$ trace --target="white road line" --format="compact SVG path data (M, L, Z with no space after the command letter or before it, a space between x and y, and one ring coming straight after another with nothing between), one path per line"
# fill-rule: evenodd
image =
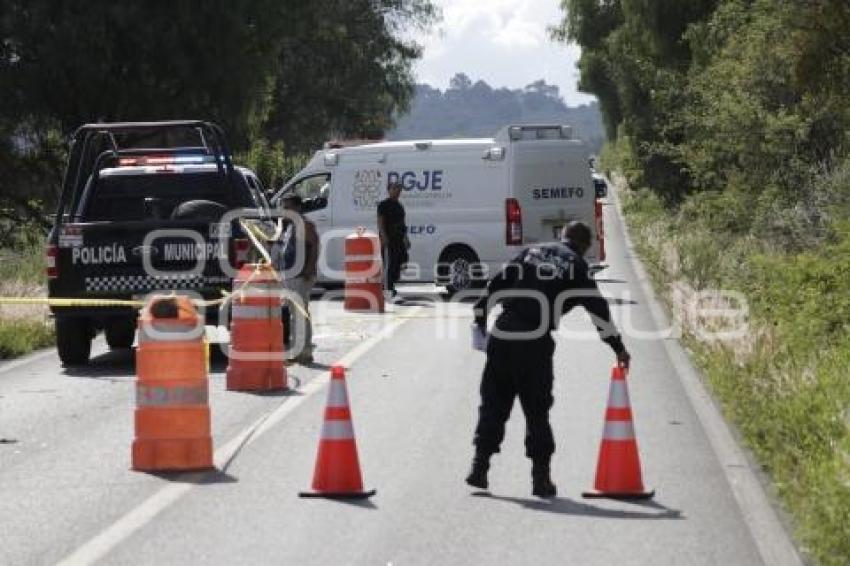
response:
M732 492L764 563L771 566L802 566L803 562L791 538L783 526L762 485L749 464L749 460L737 442L728 424L723 418L687 354L678 340L664 339L663 343L669 358L679 377L688 398L719 461ZM659 328L670 328L665 314L659 304L649 278L640 261L629 235L622 211L619 195L615 195L615 217L623 233L625 246L631 257L632 267L645 296L652 317Z
M72 566L92 564L101 559L134 533L149 523L160 513L166 509L195 487L196 483L171 483L162 488L97 535L85 543L59 562L59 566ZM308 398L322 389L330 381L330 372L325 372L312 380L298 391L302 394L288 399L269 414L263 416L215 451L214 458L216 469L222 470L237 452L255 441L281 421ZM389 336L410 319L406 318L393 321L373 336L357 345L338 361L338 365L349 366ZM192 475L201 480L205 473L199 473ZM414 313L422 307L414 307L409 312Z

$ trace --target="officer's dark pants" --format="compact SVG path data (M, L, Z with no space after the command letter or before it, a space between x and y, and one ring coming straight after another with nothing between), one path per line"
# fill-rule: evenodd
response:
M525 454L533 460L548 463L555 448L553 435L549 422L548 414L553 402L553 364L554 342L547 332L542 338L529 341L501 340L491 336L487 350L487 358L480 387L481 399L478 424L476 428L474 442L477 453L487 456L497 452L504 437L505 425L509 417L515 398L518 397L526 420Z
M384 249L382 254L385 267L385 289L391 291L395 291L395 285L400 279L403 264L408 261L407 253L403 243L392 243Z

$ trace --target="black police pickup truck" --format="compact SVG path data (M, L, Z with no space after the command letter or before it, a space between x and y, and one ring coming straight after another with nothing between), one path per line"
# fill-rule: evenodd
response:
M191 291L205 298L221 298L221 291L231 289L234 270L251 258L251 242L241 233L238 221L223 218L230 210L249 209L246 215L267 220L269 209L260 182L252 171L234 165L224 133L216 124L200 121L94 124L82 126L74 135L54 226L48 237L46 252L49 297L58 298L114 299L139 299L155 291ZM51 307L55 322L58 353L64 365L80 365L89 362L92 338L102 328L110 348L129 348L133 344L137 311L136 307L84 306ZM207 309L208 321L215 322L217 309Z

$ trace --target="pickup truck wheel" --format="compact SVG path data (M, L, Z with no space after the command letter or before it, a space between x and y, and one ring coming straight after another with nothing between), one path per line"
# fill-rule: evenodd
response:
M135 339L135 328L134 321L129 320L117 320L107 324L105 330L105 335L107 343L111 349L127 349L131 347Z
M71 366L84 365L88 363L91 351L91 325L89 321L83 318L60 317L55 319L56 341L59 358L64 366Z

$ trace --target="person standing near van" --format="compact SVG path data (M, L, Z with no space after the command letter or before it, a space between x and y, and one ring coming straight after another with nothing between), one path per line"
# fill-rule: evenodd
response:
M294 361L303 365L313 363L312 344L312 325L309 315L310 294L316 280L319 251L319 240L315 224L304 216L301 197L291 192L282 198L281 205L284 210L295 213L304 225L304 246L299 246L296 240L297 226L291 218L283 218L284 230L281 239L272 254L276 269L280 272L290 270L295 266L298 253L304 253L304 260L299 273L283 278L283 284L286 289L296 294L302 305L283 307L290 315L284 318L285 331L289 337L289 344L295 344L294 331L303 327L304 331L303 347L298 351L293 351Z
M405 210L399 200L402 190L401 183L395 182L388 185L388 197L379 203L377 209L377 220L385 272L385 289L394 297L397 293L394 285L399 281L402 267L409 260L408 251L410 247L405 220Z
M561 317L576 306L581 306L590 314L602 340L612 348L619 363L628 366L630 357L611 318L607 301L600 293L596 283L588 274L588 266L583 257L593 242L589 227L579 221L568 224L563 243L540 244L527 248L490 281L486 292L475 305L475 322L482 333L485 329L492 295L509 292L501 302L503 308L487 345L487 358L480 385L481 403L474 438L475 453L471 471L466 480L469 485L485 490L488 486L487 474L491 455L499 452L514 400L518 396L526 421L526 454L532 461L532 494L541 497L554 497L557 490L550 477L550 461L556 447L548 417L552 403L554 341L549 333L555 330Z

